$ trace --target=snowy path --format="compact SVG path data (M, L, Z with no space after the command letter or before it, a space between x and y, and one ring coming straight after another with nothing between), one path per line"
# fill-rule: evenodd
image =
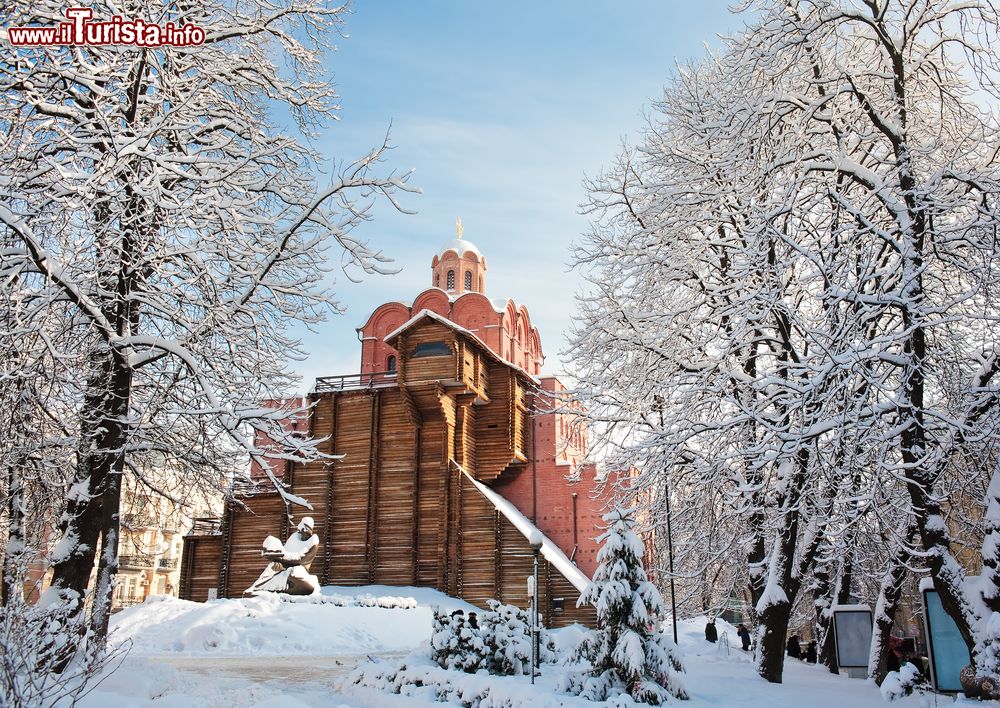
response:
M328 686L351 671L358 662L367 660L368 655L338 655L334 656L253 657L185 657L169 656L147 657L151 661L164 663L180 671L193 673L205 676L222 676L241 679L254 683L278 682L294 685L315 684ZM380 660L388 661L405 657L406 652L369 654Z

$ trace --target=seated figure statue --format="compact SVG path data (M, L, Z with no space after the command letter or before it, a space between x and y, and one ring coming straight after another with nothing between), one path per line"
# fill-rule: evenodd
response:
M245 591L244 595L253 595L263 592L275 592L296 595L308 595L319 591L319 579L309 573L310 566L317 553L319 540L313 531L314 523L312 517L304 517L295 531L283 545L275 536L267 536L263 542L262 555L270 562L255 582Z

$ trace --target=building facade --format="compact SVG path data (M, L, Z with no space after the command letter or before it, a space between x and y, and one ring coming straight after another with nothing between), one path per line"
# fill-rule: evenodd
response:
M314 405L306 425L311 436L326 438L324 451L339 459L271 468L292 493L309 501L319 537L322 548L312 568L323 584L352 585L383 584L429 586L481 606L491 598L524 606L534 556L528 539L540 535L540 606L550 625L594 621L594 609L575 605L596 566L596 538L605 501L596 492L595 469L578 464L586 453L586 433L559 380L540 376L543 359L540 337L523 305L489 299L485 293L486 259L474 245L460 238L448 243L431 261L431 286L410 303L390 302L378 307L359 330L362 346L360 371L356 374L319 378L308 399ZM267 534L289 533L289 520L280 496L262 485L258 492L245 495L226 508L219 534L187 535L180 596L196 600L217 596L240 596L261 571L260 543Z

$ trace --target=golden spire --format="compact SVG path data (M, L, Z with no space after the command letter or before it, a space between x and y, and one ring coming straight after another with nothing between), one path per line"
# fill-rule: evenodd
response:
M460 217L456 219L456 225L457 235L458 239L461 239L463 234L463 228L461 219Z

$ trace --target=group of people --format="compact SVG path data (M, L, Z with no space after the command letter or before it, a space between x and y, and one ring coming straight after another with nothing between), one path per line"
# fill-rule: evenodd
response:
M801 646L801 641L798 635L793 634L788 640L786 646L786 652L788 656L812 663L817 663L817 645L815 641L810 641L803 652ZM749 651L752 643L750 631L742 622L737 625L737 635L740 639L743 651ZM718 630L716 626L716 617L708 620L705 629L705 639L713 644L718 641Z
M748 629L744 624L740 623L737 628L737 634L741 641L743 651L749 651L751 644L751 637ZM716 625L716 618L712 618L707 622L705 630L705 637L707 641L714 643L718 640L718 631Z
M817 645L816 641L812 641L808 642L805 652L803 653L801 647L801 641L798 635L794 634L789 637L786 646L786 654L790 657L806 661L808 663L817 663Z

